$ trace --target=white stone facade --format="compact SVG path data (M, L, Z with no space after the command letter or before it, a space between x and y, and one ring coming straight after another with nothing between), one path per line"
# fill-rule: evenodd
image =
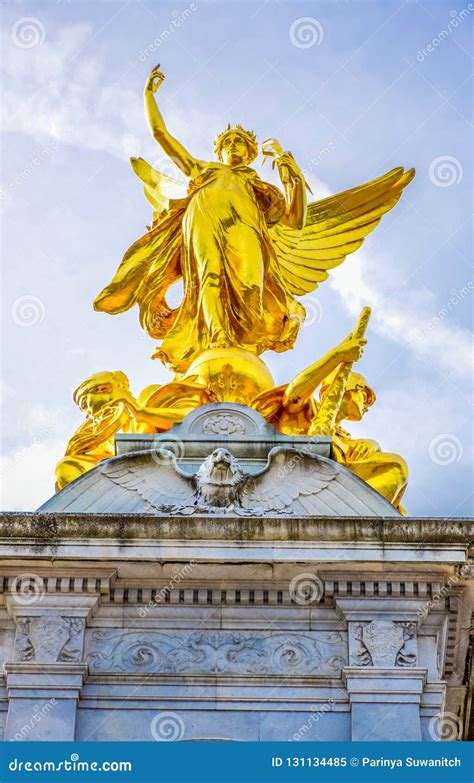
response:
M150 515L50 514L3 514L0 529L1 540L0 653L3 675L0 684L0 730L5 740L98 740L211 739L300 741L461 739L467 691L466 674L472 606L472 568L469 557L474 537L474 524L466 520L425 520L396 518L228 518L216 516L185 518Z

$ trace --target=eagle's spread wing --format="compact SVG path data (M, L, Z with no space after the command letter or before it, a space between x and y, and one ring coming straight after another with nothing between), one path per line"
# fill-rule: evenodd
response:
M190 506L194 503L196 486L194 477L187 474L178 467L175 456L169 449L159 449L149 453L138 452L126 454L106 461L100 466L102 474L116 484L129 491L135 492L154 509L160 512L164 508L176 505L183 506Z
M269 229L279 263L282 276L291 293L302 296L316 289L319 283L327 279L329 270L343 262L346 256L359 248L368 234L377 226L384 214L394 207L400 198L404 189L414 177L414 169L406 170L399 167L366 184L309 204L306 225L302 230L295 230L279 223Z
M240 503L243 509L256 509L262 512L277 512L307 515L321 513L320 502L315 504L316 496L320 495L320 500L323 505L328 502L326 509L331 507L330 495L334 493L327 491L328 486L339 473L339 469L336 463L329 459L288 447L276 447L270 451L267 464L261 472L247 478L240 493Z

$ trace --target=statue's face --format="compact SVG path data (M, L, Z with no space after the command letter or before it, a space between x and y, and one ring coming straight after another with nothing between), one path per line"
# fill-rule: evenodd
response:
M224 163L229 166L248 165L249 157L247 144L241 135L237 133L229 133L224 140L221 147L221 156Z
M79 403L80 408L88 415L93 417L95 415L107 404L112 400L113 386L111 383L102 383L89 388L86 393L81 396Z
M368 409L368 396L366 390L362 387L357 387L346 392L343 399L344 418L353 421L360 421Z
M210 455L210 459L212 463L215 467L222 468L229 468L232 464L232 456L230 452L226 449L222 448L218 448Z

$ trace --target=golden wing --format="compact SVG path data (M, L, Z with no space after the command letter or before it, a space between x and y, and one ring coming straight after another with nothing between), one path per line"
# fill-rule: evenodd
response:
M186 188L184 184L155 169L143 159L132 157L130 161L133 170L143 183L144 187L144 195L154 209L154 219L165 210L168 208L170 200L186 196Z
M269 229L283 278L290 292L297 295L303 295L316 289L319 283L327 279L329 270L342 263L345 257L359 248L368 234L377 226L384 214L394 207L400 198L404 189L414 177L415 169L406 170L399 167L370 182L308 205L307 221L303 230L296 230L279 223Z

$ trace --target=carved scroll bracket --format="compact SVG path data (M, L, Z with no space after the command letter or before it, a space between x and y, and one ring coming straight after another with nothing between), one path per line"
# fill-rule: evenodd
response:
M374 620L367 622L349 622L349 662L351 666L386 668L401 667L415 667L417 663L417 656L416 623L410 622L398 622L390 620Z
M417 634L424 614L420 610L423 602L415 600L385 598L382 607L380 599L365 599L349 597L335 600L337 613L347 623L349 646L349 665L353 667L374 668L413 668L419 665Z
M7 595L7 609L15 622L16 630L14 652L14 661L20 663L39 663L44 664L67 663L80 663L83 658L84 634L87 621L99 604L99 595L74 594L64 595L60 594L38 594L35 600L30 602L27 597L14 594Z

